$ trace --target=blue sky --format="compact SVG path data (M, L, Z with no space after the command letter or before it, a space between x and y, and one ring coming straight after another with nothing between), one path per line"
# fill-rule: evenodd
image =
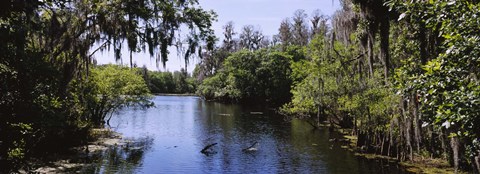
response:
M261 30L264 35L271 36L278 33L278 29L281 21L287 17L291 17L296 10L303 9L309 16L314 10L318 9L325 15L332 15L334 11L340 8L339 0L254 0L199 0L200 6L205 9L215 11L218 16L218 21L214 23L213 27L218 37L222 36L222 26L226 24L229 21L233 21L235 25L235 31L239 32L244 25L252 25ZM146 65L148 69L152 70L171 71L176 71L185 66L183 58L178 57L174 47L170 51L169 60L166 65L165 70L161 65L157 67L154 59L150 59L150 55L143 53L138 53L133 55L134 61L140 66ZM98 64L115 63L113 52L104 51L95 54ZM123 63L125 64L129 63L129 54L126 50L122 50L122 55L124 59ZM187 68L190 73L199 60L191 60Z

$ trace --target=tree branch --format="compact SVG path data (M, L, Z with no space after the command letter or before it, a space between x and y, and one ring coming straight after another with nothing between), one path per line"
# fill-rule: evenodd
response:
M111 43L110 40L105 41L101 46L100 46L91 53L88 57L90 59L96 52L105 47L106 47L106 45Z
M203 148L200 152L204 154L208 154L207 150L212 147L216 145L218 143L215 143L208 145Z

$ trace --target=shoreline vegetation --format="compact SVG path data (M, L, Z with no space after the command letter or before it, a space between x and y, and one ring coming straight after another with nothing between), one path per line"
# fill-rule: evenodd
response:
M365 150L361 147L357 147L357 143L358 137L351 134L352 129L335 129L335 131L343 135L344 140L331 140L333 141L344 142L341 146L341 148L353 152L355 156L370 159L386 160L389 162L393 162L397 164L404 169L409 172L415 173L436 174L451 174L456 173L454 167L449 164L447 160L439 158L434 158L422 156L415 154L414 160L408 161L401 161L396 158L383 155L379 155L374 153L365 152ZM325 128L330 127L328 124L320 126ZM468 173L465 171L459 171L457 173Z
M95 128L90 131L91 141L89 141L84 145L73 147L69 149L69 153L61 154L56 154L51 157L48 161L32 161L30 165L33 168L28 170L22 169L19 170L19 173L39 173L43 174L52 173L76 173L80 172L90 165L94 165L94 161L101 159L104 152L108 149L115 146L122 147L126 146L132 140L127 140L122 137L122 135L110 129L106 128Z

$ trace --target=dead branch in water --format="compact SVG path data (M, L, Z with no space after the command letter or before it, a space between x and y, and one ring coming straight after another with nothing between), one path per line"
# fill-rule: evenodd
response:
M203 148L200 152L204 154L208 154L207 150L212 147L216 145L218 143L215 143L208 145Z
M258 142L255 141L251 146L242 150L243 151L252 151L257 150Z

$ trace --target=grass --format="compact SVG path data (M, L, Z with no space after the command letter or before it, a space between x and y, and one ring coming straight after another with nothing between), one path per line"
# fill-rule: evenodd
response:
M404 167L405 167L407 171L416 173L437 174L441 173L444 174L451 174L455 173L455 171L446 160L437 158L423 158L419 156L415 156L413 161L409 161L401 162L399 164ZM456 173L465 173L467 172L460 171Z

